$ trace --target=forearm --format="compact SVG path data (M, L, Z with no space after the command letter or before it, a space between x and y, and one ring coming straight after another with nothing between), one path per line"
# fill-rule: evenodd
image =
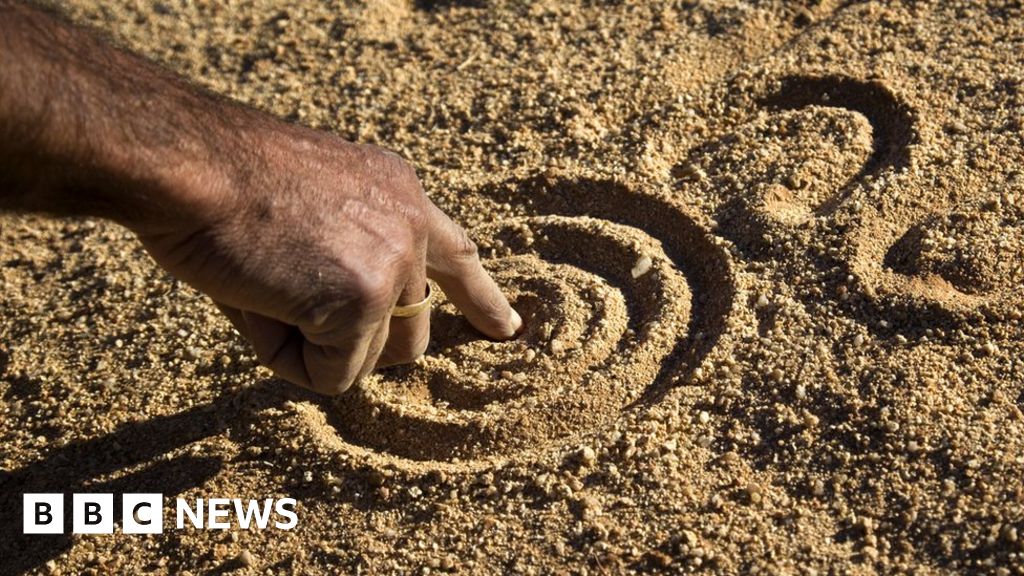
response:
M0 208L23 211L39 211L63 215L86 214L108 217L134 227L150 226L192 205L218 201L216 192L228 189L229 167L215 151L239 150L237 124L254 122L254 113L202 93L149 62L113 48L85 31L68 25L53 16L15 2L0 0ZM211 213L206 207L196 207L195 214ZM201 173L205 182L188 182Z

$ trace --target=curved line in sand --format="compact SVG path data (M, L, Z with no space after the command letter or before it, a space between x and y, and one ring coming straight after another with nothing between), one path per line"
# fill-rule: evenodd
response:
M525 351L514 344L455 341L446 348L434 349L415 372L407 371L390 380L381 377L343 399L342 410L306 411L311 429L330 447L360 456L375 466L399 467L408 470L461 472L491 467L511 460L528 461L608 425L624 413L658 402L663 394L686 378L727 329L736 293L729 253L672 198L655 193L639 193L615 181L538 177L500 183L479 192L492 200L517 204L519 214L475 231L486 254L490 238L498 239L490 265L499 280L520 284L518 298L530 298L549 315L573 314L574 322L555 321L554 334L528 334L533 365L516 364L512 357ZM493 370L523 370L523 382L503 381ZM478 378L469 367L475 358L487 362L488 378ZM559 329L565 331L565 351L551 351ZM633 276L639 258L648 257L651 267L638 277Z

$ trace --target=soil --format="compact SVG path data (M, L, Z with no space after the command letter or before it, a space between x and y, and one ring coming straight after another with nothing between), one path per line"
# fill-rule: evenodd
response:
M1024 12L1019 2L701 2L430 0L155 2L81 0L63 8L72 18L228 97L290 119L396 150L414 162L432 199L466 226L529 328L513 343L483 340L443 299L434 307L431 349L417 365L383 371L336 400L317 398L274 379L206 298L157 269L130 233L106 221L0 217L0 459L1 573L434 573L611 574L646 571L740 574L1024 573L1024 146ZM299 522L295 530L169 530L161 535L21 536L22 492L157 492L173 497L296 497Z

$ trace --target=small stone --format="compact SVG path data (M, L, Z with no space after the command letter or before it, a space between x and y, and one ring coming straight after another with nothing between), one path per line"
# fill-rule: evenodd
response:
M819 497L823 496L825 493L825 487L824 483L820 480L814 480L811 484L811 491L814 496Z
M698 166L688 162L678 167L678 176L682 179L696 181L700 181L707 177L706 176L705 172Z
M951 133L960 135L968 133L968 128L963 122L959 121L954 121L947 125L948 129Z
M699 411L697 418L699 423L704 424L709 423L711 419L710 414L706 411Z
M764 294L760 294L756 302L756 308L762 308L768 306L770 303L766 295Z
M649 272L652 266L652 259L648 256L644 255L639 258L632 269L631 274L634 279L638 278Z
M812 413L808 411L804 411L802 415L802 419L805 426L809 428L812 428L817 426L819 422L819 418Z
M762 499L762 495L760 487L755 484L751 483L746 486L744 490L747 496L751 503L756 504L760 503Z
M856 523L856 527L862 530L865 535L869 535L873 533L874 529L874 523L870 517L862 516L858 518Z
M653 551L648 553L651 563L658 568L667 568L671 565L673 560L672 557L659 551Z
M596 462L597 456L595 451L591 447L587 446L583 446L579 451L578 456L581 463L588 466L592 465Z
M582 519L592 519L602 514L602 508L598 500L592 496L588 495L580 496L577 501Z
M956 486L955 482L951 479L947 478L942 481L942 486L943 494L947 496L952 495L956 490Z
M558 355L562 354L565 350L565 345L562 341L558 340L552 340L549 345L550 351L553 355Z
M1017 529L1013 526L1007 524L1002 527L1001 535L1006 541L1013 542L1017 542L1018 538L1018 533Z
M254 559L252 554L248 550L244 550L237 556L237 560L240 565L244 567L251 567L254 563Z

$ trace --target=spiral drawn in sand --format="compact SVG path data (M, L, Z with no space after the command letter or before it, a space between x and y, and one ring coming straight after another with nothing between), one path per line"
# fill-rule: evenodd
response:
M897 169L911 165L911 147L918 139L917 112L882 82L877 80L863 80L840 76L792 76L781 79L778 88L760 100L762 105L781 110L793 110L814 106L843 109L863 116L869 122L873 135L873 154L849 180L851 185L889 169Z
M501 185L483 192L499 199L530 198L532 205L520 215L473 230L487 265L525 320L525 332L512 342L490 342L477 335L451 304L443 301L433 310L432 345L420 364L372 376L362 386L342 396L325 418L336 430L335 447L371 458L384 458L390 463L473 466L506 459L523 458L608 424L628 409L656 401L660 393L677 382L715 342L725 324L733 293L725 252L677 206L666 199L634 193L612 182L570 182L541 178Z
M770 84L758 100L761 107L750 120L693 149L675 171L682 181L697 181L701 198L710 199L721 231L740 246L762 248L760 238L788 236L792 230L816 218L828 218L853 196L859 193L866 181L889 170L899 170L910 163L909 147L916 137L913 111L882 84L832 76L808 77L787 77ZM699 170L706 178L687 177Z
M956 210L944 205L936 191L923 192L936 197L934 202L921 202L919 218L908 220L905 215L893 217L867 209L859 226L850 234L854 256L846 261L862 302L881 307L877 316L889 319L892 310L902 311L907 321L919 326L951 322L955 314L1006 306L1024 277L1021 267L1021 212L1002 198L1016 198L1012 193L997 195L995 200L975 202ZM779 89L761 99L763 105L778 110L784 127L784 115L815 109L833 109L862 118L867 124L854 122L850 133L871 134L871 150L867 156L855 148L850 158L862 157L859 167L843 166L848 175L842 184L834 177L833 190L822 203L808 206L815 215L828 216L873 185L875 194L881 194L902 169L910 166L913 144L920 139L920 121L914 109L879 81L863 81L840 77L794 77L782 79ZM766 201L762 207L777 214L793 213L786 203L793 195L783 190L779 202ZM992 230L1003 231L996 238L991 235ZM836 130L821 130L825 137Z

